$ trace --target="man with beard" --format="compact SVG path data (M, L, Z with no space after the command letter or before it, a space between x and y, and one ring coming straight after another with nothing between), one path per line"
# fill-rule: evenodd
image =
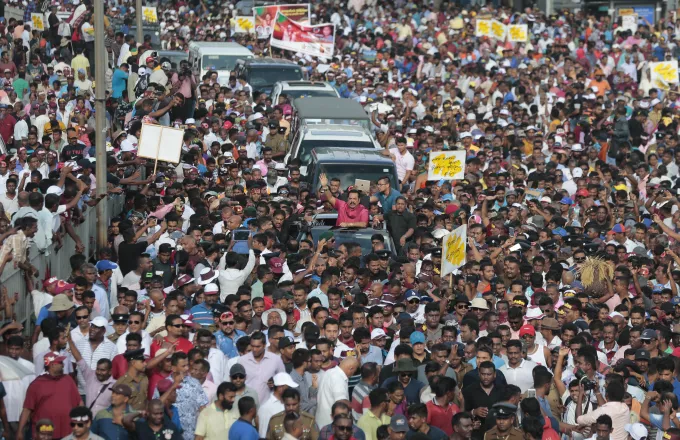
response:
M303 434L299 440L313 440L319 438L319 433L316 425L314 416L306 412L301 410L300 403L300 392L295 388L288 388L283 394L284 411L278 413L270 419L266 438L273 440L282 440L285 432L284 425L284 420L287 415L292 413L299 414L303 425Z
M245 368L239 363L232 365L229 371L229 378L235 387L235 398L234 405L236 406L239 400L245 397L250 397L254 399L255 403L259 405L258 393L253 389L246 386L246 373Z
M236 386L230 382L222 382L217 389L217 395L215 401L203 409L199 414L195 432L195 440L220 440L228 438L228 433L231 426L237 419L236 413L232 410L235 400Z
M325 174L321 174L319 178L321 188L325 189L325 194L328 201L338 211L338 217L336 221L336 226L346 228L350 227L367 228L369 214L367 209L359 203L360 199L360 193L356 190L352 190L348 192L347 202L338 199L332 195L328 186L328 179Z

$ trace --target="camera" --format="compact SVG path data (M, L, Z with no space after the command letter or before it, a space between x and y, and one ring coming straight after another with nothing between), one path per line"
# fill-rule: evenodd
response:
M581 385L583 385L585 391L590 391L594 390L597 385L596 384L596 383L588 379L583 371L579 370L578 370L575 375Z

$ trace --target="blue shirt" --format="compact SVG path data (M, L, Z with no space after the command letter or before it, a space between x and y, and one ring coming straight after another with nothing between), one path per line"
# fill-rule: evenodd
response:
M123 426L113 423L113 406L109 406L109 408L99 411L96 415L91 427L92 432L107 440L125 440L129 439L128 431ZM128 406L123 414L127 414L133 410Z
M234 422L229 430L228 437L231 440L259 440L259 435L257 431L252 424L246 422L240 419L239 419L235 422Z
M125 91L127 87L127 81L129 74L120 69L116 69L113 74L112 79L112 97L117 99L122 97L123 91Z
M204 302L195 306L190 309L190 314L193 316L192 321L201 325L202 326L208 326L214 323L212 307L208 307L205 302Z
M382 206L383 213L387 213L392 210L393 205L398 197L401 195L400 192L395 189L391 189L391 193L386 197L381 191L373 195L376 197Z
M504 364L505 366L505 361L500 357L493 355L493 357L492 361L497 369L501 368ZM477 367L476 361L476 357L473 357L468 363L471 365L476 369Z
M239 330L234 330L235 335L233 338L226 335L221 331L215 332L216 342L217 347L230 359L239 356L238 352L235 345L236 342L240 337L245 336L245 333Z

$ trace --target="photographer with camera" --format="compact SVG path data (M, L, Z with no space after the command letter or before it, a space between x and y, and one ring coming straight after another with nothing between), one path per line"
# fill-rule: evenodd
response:
M189 65L188 61L184 60L180 62L177 72L170 74L170 83L172 86L172 92L181 94L184 98L184 105L178 110L177 117L185 120L189 118L193 118L196 100L197 89L198 85Z
M613 381L608 384L606 391L606 402L591 412L582 415L582 405L588 384L586 377L584 376L580 379L579 392L577 397L576 410L576 421L579 426L589 426L595 423L600 415L607 415L611 417L613 430L610 438L613 440L625 440L629 437L624 427L630 422L630 410L627 405L623 402L625 391L624 385L619 381ZM600 395L599 387L594 387L594 391L600 401ZM577 357L582 360L582 356ZM595 385L592 382L591 386Z

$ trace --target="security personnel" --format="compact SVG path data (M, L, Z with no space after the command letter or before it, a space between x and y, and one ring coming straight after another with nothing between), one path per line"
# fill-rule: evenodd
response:
M293 388L288 388L282 396L285 410L275 415L270 419L267 431L266 440L281 440L285 434L284 420L286 415L290 413L294 413L299 414L303 427L303 431L300 440L315 440L319 438L319 432L315 422L315 417L306 412L300 410L300 394L298 390Z
M275 120L270 120L268 125L270 132L264 144L264 146L272 148L272 158L275 160L282 160L289 149L290 145L289 146L288 138L285 134L286 128L280 126L279 122Z
M492 410L496 418L496 425L485 433L484 440L523 440L524 436L523 431L514 427L514 424L517 411L517 406L506 402L493 404Z
M145 373L145 361L144 348L127 351L123 354L128 363L128 370L125 375L118 379L116 386L123 384L129 386L132 391L128 404L137 411L143 410L146 406L148 394L148 379Z

